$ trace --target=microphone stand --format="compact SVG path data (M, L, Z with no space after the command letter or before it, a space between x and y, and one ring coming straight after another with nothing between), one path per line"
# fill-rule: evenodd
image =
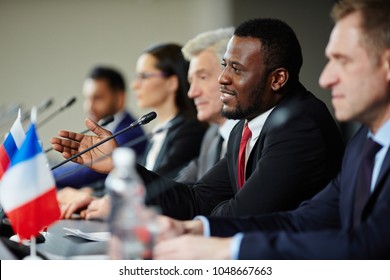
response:
M70 99L63 105L57 110L55 111L44 119L41 122L37 123L36 128L38 129L40 127L45 124L52 119L61 112L75 103L76 99L76 97L74 97Z
M43 112L53 104L54 102L52 98L50 98L45 100L38 106L37 113L39 114ZM30 117L30 112L28 111L22 115L21 121L22 123L29 119Z

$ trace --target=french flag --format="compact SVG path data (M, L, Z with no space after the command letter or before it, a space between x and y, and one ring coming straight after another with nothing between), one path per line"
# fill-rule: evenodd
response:
M47 164L47 159L41 148L36 131L35 121L36 119L36 110L34 109L31 115L33 121L26 135L25 141L12 159L10 165L4 175L0 183L0 201L8 218L13 228L14 232L18 234L20 239L29 239L33 236L36 237L40 231L59 219L60 215L60 210L57 202L55 182L52 174Z
M11 128L11 129L3 143L0 147L0 180L2 178L10 163L12 158L21 146L25 138L25 133L22 126L21 121L21 111L19 110L18 116Z

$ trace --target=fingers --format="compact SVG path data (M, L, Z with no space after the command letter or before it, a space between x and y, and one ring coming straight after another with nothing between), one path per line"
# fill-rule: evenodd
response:
M61 219L70 219L72 218L72 214L73 214L80 208L74 203L70 203L61 206Z
M165 216L159 215L157 218L158 228L159 226L159 232L156 237L156 242L161 242L159 241L170 239L177 236L184 234L184 230L183 223L181 222Z
M79 211L80 210L85 209L94 199L93 197L87 194L85 194L85 195L79 198L75 199L71 202L67 204L61 205L61 214L60 218L63 219L71 219L73 214Z
M84 219L88 219L86 217L86 209L82 210L80 212L80 218Z
M62 205L70 203L78 193L78 190L75 189L70 187L66 187L57 191L57 201Z
M65 139L61 139L56 137L54 137L50 139L53 149L59 152L63 153L63 155L67 155L69 157L72 155L76 154L79 151L80 147L80 142L72 140Z
M105 129L100 126L95 122L92 120L88 118L87 118L85 122L86 125L89 130L94 133L101 138L105 138L112 135L113 134L109 131Z
M153 248L153 259L190 259L194 260L199 259L231 259L231 249L233 238L205 238L200 236L188 235L182 235L182 236L160 242Z
M91 202L86 210L85 218L88 219L92 219L107 220L108 218L109 213L110 209L110 205L109 201L108 196L104 196L103 198L99 199L97 199Z
M189 259L189 254L191 254L193 250L193 248L188 248L188 244L189 244L187 236L183 236L163 241L154 246L153 251L153 259L159 260L176 259ZM191 251L187 251L187 249L189 250Z
M79 133L74 132L70 131L62 130L58 132L58 135L64 138L66 138L75 141L79 142L83 139L84 135Z

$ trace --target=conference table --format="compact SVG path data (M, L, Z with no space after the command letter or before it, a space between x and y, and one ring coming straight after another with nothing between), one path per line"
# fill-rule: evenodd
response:
M108 224L100 221L84 220L60 220L48 228L47 232L44 235L46 240L42 243L37 244L37 251L48 259L108 259L107 251L108 247L108 241L90 241L80 237L69 235L69 231L64 228L77 229L87 233L104 233L108 232Z

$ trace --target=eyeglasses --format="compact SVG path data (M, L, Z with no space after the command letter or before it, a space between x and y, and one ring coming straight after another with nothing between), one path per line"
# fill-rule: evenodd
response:
M141 72L143 73L137 73L135 77L135 81L136 80L142 81L153 77L167 77L166 73L162 72L152 73L145 73Z

